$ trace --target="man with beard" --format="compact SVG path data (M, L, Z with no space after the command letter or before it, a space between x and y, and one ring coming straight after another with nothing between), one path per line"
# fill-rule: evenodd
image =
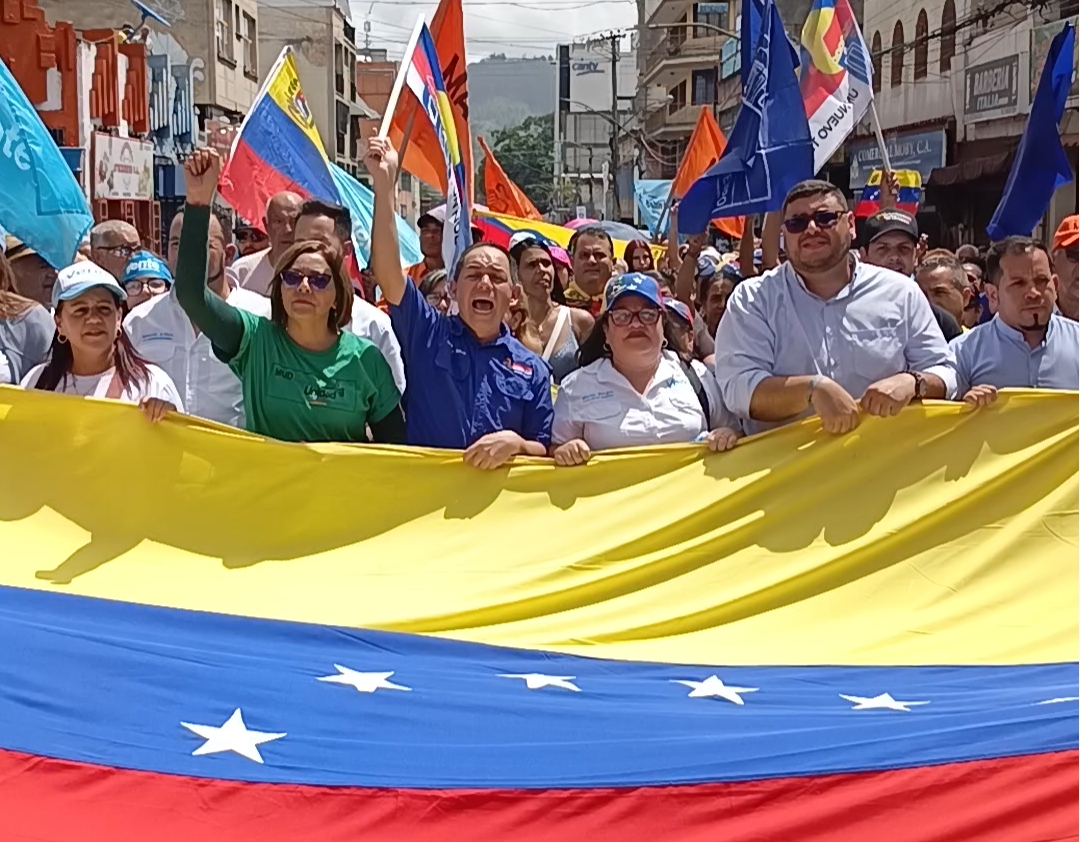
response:
M717 331L715 376L725 403L746 422L750 434L816 413L829 433L845 433L858 426L861 411L878 416L893 416L914 399L951 397L955 392L956 377L952 357L925 297L909 277L866 263L851 252L854 219L842 192L830 183L811 179L795 186L787 196L782 209L788 261L758 277L741 282L732 293Z
M982 405L994 402L998 388L1022 387L1076 390L1080 385L1080 325L1054 311L1058 278L1053 274L1049 255L1041 243L1026 237L1009 237L992 245L987 260L986 291L996 305L996 315L992 320L971 330L951 343L956 358L959 393L967 403Z

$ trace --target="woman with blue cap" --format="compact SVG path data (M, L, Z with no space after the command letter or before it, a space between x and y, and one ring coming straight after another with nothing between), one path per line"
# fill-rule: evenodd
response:
M563 381L553 409L552 455L559 466L584 465L594 451L622 447L703 441L713 452L733 448L740 434L738 421L725 407L713 379L702 364L678 353L679 340L656 280L644 274L631 272L611 279L604 292L604 309L579 351L580 369L570 373Z
M122 285L127 295L127 307L129 311L155 296L167 293L173 284L173 277L165 262L148 250L141 250L132 255L123 274Z
M138 404L150 421L158 421L169 411L183 412L181 399L173 382L163 370L141 358L136 352L122 327L122 304L127 296L124 290L110 273L89 260L82 260L60 271L51 292L56 329L48 359L30 370L21 383L23 388L59 392L72 395L119 400Z

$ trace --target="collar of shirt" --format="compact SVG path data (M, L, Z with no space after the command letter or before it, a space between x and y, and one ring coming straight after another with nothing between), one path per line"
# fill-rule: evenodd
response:
M500 325L500 334L496 339L486 342L480 342L472 331L464 322L459 315L448 316L451 336L463 338L476 347L504 346L511 351L515 350L512 344L508 340L513 338L508 327L505 323Z
M640 397L645 398L658 388L670 384L682 372L675 359L675 355L669 351L664 351L661 355L656 371L645 391ZM615 368L611 359L604 357L601 361L595 376L597 383L601 385L620 386L638 394L626 377Z
M1052 331L1054 330L1055 316L1051 314L1042 341L1034 347L1030 346L1022 331L1005 324L996 313L991 322L999 337L1016 345L1021 346L1029 352L1033 352L1045 348L1050 340Z
M880 268L870 266L862 262L854 252L849 252L849 282L839 290L837 294L829 299L824 299L808 289L801 275L791 266L790 261L785 262L781 267L788 267L789 280L793 279L802 292L814 299L823 302L842 300L853 295L856 289L869 274L868 270Z

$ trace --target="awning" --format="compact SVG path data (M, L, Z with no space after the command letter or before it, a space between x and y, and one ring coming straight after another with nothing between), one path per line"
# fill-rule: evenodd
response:
M1015 153L1015 149L991 155L977 157L948 166L936 168L931 172L928 182L928 186L953 186L979 180L988 177L1007 173L1010 169Z

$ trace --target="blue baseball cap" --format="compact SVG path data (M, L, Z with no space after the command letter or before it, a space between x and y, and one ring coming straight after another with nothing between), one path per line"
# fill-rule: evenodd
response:
M693 325L693 316L688 306L684 303L675 298L667 297L664 302L665 307L689 325Z
M127 294L111 273L89 260L82 260L59 271L52 289L52 306L54 311L61 301L67 301L77 298L92 288L103 287L107 289L120 301L126 300Z
M660 287L656 280L641 272L629 272L612 278L607 285L604 296L604 310L608 310L622 297L632 294L642 297L659 307L663 306L664 300Z
M174 281L173 277L165 262L149 251L141 250L132 255L124 271L122 283L126 285L129 281L144 279L158 279L163 280L171 286Z

